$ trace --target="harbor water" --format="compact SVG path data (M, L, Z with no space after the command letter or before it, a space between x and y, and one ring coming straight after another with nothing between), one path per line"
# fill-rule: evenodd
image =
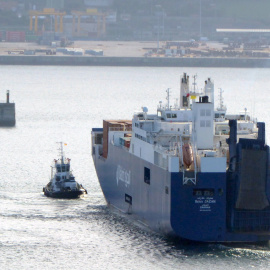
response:
M198 89L202 88L206 79L210 77L214 80L216 92L222 87L224 100L228 113L238 113L246 109L251 115L266 123L266 139L270 143L270 117L269 113L270 95L270 69L193 68L109 67L29 66L0 66L1 78L0 99L5 100L6 90L10 90L10 99L16 103L16 128L0 128L0 269L162 269L268 269L270 262L270 247L264 244L237 244L191 243L157 234L149 230L137 222L132 222L124 215L108 209L98 182L91 156L91 127L102 127L102 119L131 119L134 112L146 106L150 113L155 111L160 101L165 101L167 87L171 89L171 101L172 107L179 97L180 76L185 71L191 76L197 74ZM88 191L87 197L76 200L69 200L46 198L41 189L49 182L52 161L58 157L59 141L67 144L64 148L65 156L71 159L71 166L77 182L81 183ZM216 93L215 107L220 103Z

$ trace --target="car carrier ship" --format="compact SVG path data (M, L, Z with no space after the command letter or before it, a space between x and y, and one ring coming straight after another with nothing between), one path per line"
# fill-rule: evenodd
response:
M147 108L143 107L141 111L134 114L132 120L103 120L103 128L92 128L92 155L99 182L108 205L130 215L153 230L164 234L175 235L181 238L195 241L212 242L255 242L268 241L270 237L270 181L269 148L265 141L265 124L254 119L249 115L246 109L238 115L229 115L223 103L222 89L219 93L219 106L215 109L214 94L214 82L208 77L201 93L196 88L195 75L193 86L190 88L190 77L184 73L180 81L180 104L170 105L170 90L167 90L167 104L159 103L156 114L149 114Z

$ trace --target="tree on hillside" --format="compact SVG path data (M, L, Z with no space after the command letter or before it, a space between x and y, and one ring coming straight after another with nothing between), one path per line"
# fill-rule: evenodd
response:
M15 12L11 11L6 11L0 10L0 23L1 27L10 26L21 26L28 25L28 17L23 16L19 18L17 14Z
M73 10L85 10L85 8L84 1L82 0L65 0L64 5L64 10L68 13L69 13Z

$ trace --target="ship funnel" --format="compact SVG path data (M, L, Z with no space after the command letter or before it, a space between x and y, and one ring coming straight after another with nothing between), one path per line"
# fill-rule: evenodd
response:
M9 90L7 90L6 95L6 103L9 103L9 94L10 96Z

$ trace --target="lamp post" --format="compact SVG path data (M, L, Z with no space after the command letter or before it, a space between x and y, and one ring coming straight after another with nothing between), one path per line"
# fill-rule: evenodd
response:
M200 12L199 16L200 20L199 26L200 34L200 40L202 36L202 27L201 23L202 25L201 20L201 1L203 0L200 0L200 10L199 14Z
M162 10L163 18L163 37L164 35L164 11L161 6L162 5L157 5L155 6L157 14L157 19L158 23L157 25L158 29L157 36L157 51L159 51L159 47L160 35L160 12L158 11Z
M51 23L50 27L51 29L50 29L52 33L52 14L51 16L50 14L51 19ZM50 2L50 6L52 9L52 0Z

